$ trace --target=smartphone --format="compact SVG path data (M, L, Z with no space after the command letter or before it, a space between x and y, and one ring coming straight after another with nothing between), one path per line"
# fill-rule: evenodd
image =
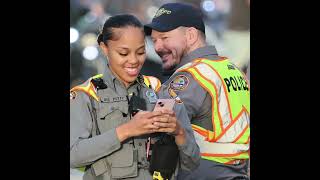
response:
M174 104L175 104L175 100L173 99L158 99L155 106L153 111L161 111L159 110L164 109L173 110Z

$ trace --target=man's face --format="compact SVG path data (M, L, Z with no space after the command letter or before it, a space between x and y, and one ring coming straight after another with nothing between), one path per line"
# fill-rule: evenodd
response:
M180 62L182 57L187 53L187 40L186 38L184 29L180 28L176 28L176 29L166 32L161 32L154 30L152 30L151 36L152 42L153 40L155 50L162 60L163 64L163 69L167 70L171 70L175 68Z

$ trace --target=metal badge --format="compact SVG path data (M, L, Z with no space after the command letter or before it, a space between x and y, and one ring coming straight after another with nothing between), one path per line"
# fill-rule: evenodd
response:
M146 93L146 95L150 103L156 103L157 99L157 97L154 91L152 90L147 90Z

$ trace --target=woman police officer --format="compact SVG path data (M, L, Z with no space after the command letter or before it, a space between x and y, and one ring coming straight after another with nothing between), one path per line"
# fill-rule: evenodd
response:
M152 111L158 96L160 98L170 98L168 92L157 92L157 96L153 89L158 90L161 82L152 76L141 76L140 71L146 58L143 26L136 17L124 13L123 15L116 15L108 19L105 23L102 32L98 38L98 42L103 54L107 57L108 61L106 69L103 75L99 75L91 78L84 83L71 89L70 96L70 168L86 167L83 179L153 179L148 170L149 163L146 156L147 152L147 139L153 134L159 132L169 133L174 135L175 141L178 147L181 167L186 170L190 170L196 167L199 162L199 148L195 142L189 119L182 103L175 103L174 110ZM138 108L144 110L138 112L133 116L133 104Z

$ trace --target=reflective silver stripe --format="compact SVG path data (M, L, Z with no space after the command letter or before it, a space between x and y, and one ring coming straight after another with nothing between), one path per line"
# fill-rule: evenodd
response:
M243 113L235 123L219 138L217 142L233 142L243 131L249 123L247 122L249 121L245 120L249 118L247 113Z
M242 152L245 152L249 150L249 144L244 144L226 143L217 143L205 141L205 138L199 134L195 131L194 130L194 134L196 141L200 148L200 152L203 153L222 154L234 154Z
M193 68L196 68L200 74L209 80L217 86L215 87L221 87L221 88L217 90L219 92L216 92L219 96L218 100L220 101L216 103L220 104L219 105L219 110L222 120L223 128L225 128L231 123L230 112L228 108L228 104L225 91L223 87L222 89L222 83L218 74L211 69L209 65L203 63L199 63ZM216 100L214 99L213 99L211 100Z
M189 63L188 63L179 68L175 71L175 73L184 69L188 68L195 63L191 62Z

